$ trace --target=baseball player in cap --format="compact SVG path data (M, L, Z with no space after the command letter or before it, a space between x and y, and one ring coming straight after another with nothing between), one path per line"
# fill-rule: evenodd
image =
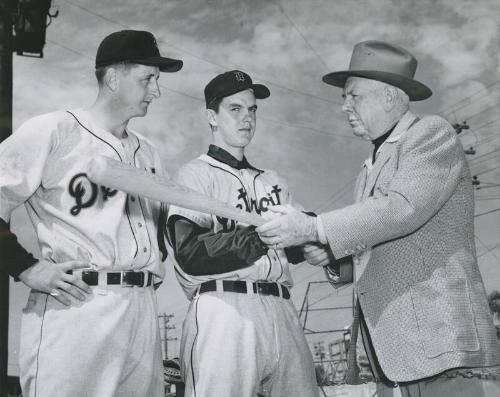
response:
M151 102L160 96L158 81L160 71L175 72L182 68L182 61L161 57L154 37L150 32L126 30L110 34L100 44L96 58L96 73L99 89L96 102L87 108L54 112L30 119L0 145L0 214L2 231L1 246L6 271L32 288L22 319L20 362L20 378L24 397L127 396L163 396L163 376L155 296L153 284L161 281L164 271L157 241L157 221L160 209L158 204L92 183L84 173L90 156L103 155L157 174L163 173L159 157L149 142L127 126L131 118L145 116ZM23 203L35 228L42 255L36 260L21 247L8 227L11 212Z
M286 251L268 249L260 240L253 227L239 224L234 221L172 206L169 210L168 227L174 265L178 279L191 302L183 327L181 346L181 368L186 385L185 396L223 397L230 396L253 397L259 393L264 396L314 396L318 394L311 354L299 323L296 311L290 299L291 279ZM256 125L257 99L263 99L271 95L267 87L253 83L249 75L238 69L215 76L205 87L206 112L213 140L207 152L180 168L175 178L179 183L247 211L264 215L272 205L291 203L291 197L284 180L273 171L259 169L250 164L245 156L245 149L254 136Z

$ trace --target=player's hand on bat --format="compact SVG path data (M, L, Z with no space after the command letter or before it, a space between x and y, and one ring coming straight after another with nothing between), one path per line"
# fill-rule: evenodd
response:
M280 249L291 246L301 245L307 242L313 242L318 241L318 235L316 223L316 219L289 205L284 206L279 205L267 207L269 210L282 215L267 222L256 229L262 241L270 247L274 249Z
M70 270L82 269L88 267L88 263L80 261L71 261L60 263L53 263L45 260L41 260L20 274L19 279L30 288L50 294L52 296L61 303L68 306L71 304L71 297L75 298L83 302L86 298L86 295L92 292L91 288L78 277L67 273Z
M325 246L318 244L306 244L301 247L305 258L307 262L311 265L316 266L320 266L322 267L328 265L331 261L329 250Z
M268 222L281 216L283 214L280 212L275 212L271 210L266 210L268 211L262 211L260 214L261 217L267 222ZM272 207L267 207L268 209Z

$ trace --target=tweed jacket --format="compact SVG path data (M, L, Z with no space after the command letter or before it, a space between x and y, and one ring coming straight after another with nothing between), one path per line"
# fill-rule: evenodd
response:
M356 183L355 204L320 215L326 238L335 258L354 255L355 289L379 363L386 376L394 382L410 381L432 376L448 369L458 367L480 367L500 364L500 351L487 301L483 282L477 265L473 225L474 200L470 174L462 147L452 126L440 116L427 116L415 122L416 115L407 112L381 147L370 171L366 162Z

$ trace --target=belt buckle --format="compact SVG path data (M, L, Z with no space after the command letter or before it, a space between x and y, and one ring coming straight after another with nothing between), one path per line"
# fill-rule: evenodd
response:
M120 274L120 284L122 287L126 287L130 288L134 286L133 284L128 282L127 273L129 272L125 271L121 271Z
M272 294L274 293L270 292L271 284L274 284L273 287L276 287L276 284L271 282L262 280L258 281L255 282L256 286L256 292L257 294L268 295L274 295ZM280 292L276 291L276 296L278 296Z
M255 284L255 294L260 295L265 293L262 293L261 288L262 281L256 281L254 282Z

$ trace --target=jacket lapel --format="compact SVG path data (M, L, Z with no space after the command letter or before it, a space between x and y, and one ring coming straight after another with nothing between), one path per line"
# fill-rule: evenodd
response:
M381 171L385 165L393 155L395 150L396 145L394 145L413 123L416 118L414 114L409 111L401 118L391 134L381 146L378 154L371 170L368 171L367 180L363 190L361 199L365 199L370 196L379 176ZM370 159L366 160L370 162ZM365 162L365 168L367 163Z
M366 185L368 175L368 171L370 166L369 162L372 160L368 159L364 161L364 163L361 170L356 182L356 186L354 192L354 202L360 202Z
M362 199L366 199L368 197L372 195L372 191L375 185L379 175L384 166L389 160L392 156L394 151L394 145L386 145L384 144L379 153L374 164L373 165L371 171L369 171L366 184L362 195Z

